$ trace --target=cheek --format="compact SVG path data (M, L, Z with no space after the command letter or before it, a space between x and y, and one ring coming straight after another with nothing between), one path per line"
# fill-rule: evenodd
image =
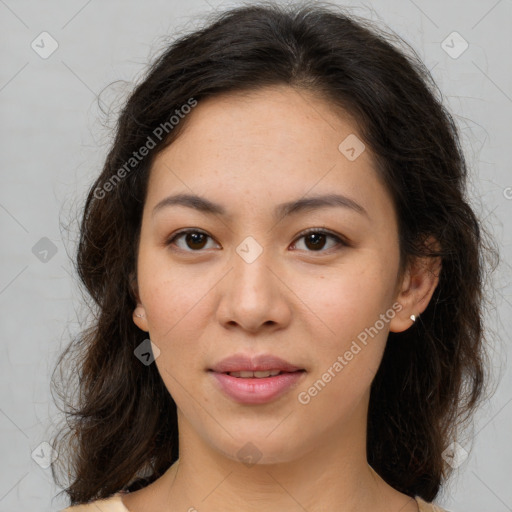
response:
M303 297L312 317L323 333L320 338L328 346L332 345L337 348L341 348L355 338L367 328L371 327L388 308L391 295L392 283L386 271L375 261L369 263L360 258L359 263L353 265L347 264L322 276L306 287L298 295Z
M219 279L205 268L201 269L199 264L192 272L188 269L184 270L174 264L164 251L154 251L148 250L139 254L139 287L141 299L144 305L151 335L155 342L159 341L165 345L177 338L179 332L181 337L188 337L185 331L201 327L198 323L201 315L205 315L204 308L208 300L208 293Z
M152 251L148 249L139 253L139 293L145 309L148 322L149 336L160 352L155 361L159 372L167 388L176 402L189 399L183 389L190 389L191 368L197 370L198 362L203 360L202 349L199 342L199 333L205 330L208 320L211 316L211 304L209 294L220 277L198 269L193 272L180 270L176 265L171 265L170 260L164 251Z
M389 322L392 316L386 321L382 321L380 315L387 311L384 289L376 287L374 279L365 279L360 273L349 276L331 281L324 291L312 297L316 306L315 311L321 319L322 331L311 331L311 344L314 344L314 365L306 382L296 391L296 398L301 407L304 407L308 417L323 418L316 426L325 429L329 424L334 425L342 418L349 418L367 394L381 361L387 339Z
M314 313L310 326L314 323L317 327L316 331L312 329L310 333L315 347L315 365L307 384L314 386L310 390L302 388L307 394L306 401L310 398L321 408L322 404L337 403L345 403L358 400L369 387L378 369L385 346L389 330L389 323L394 316L394 311L389 309L393 282L383 264L374 259L370 262L362 256L357 264L347 265L317 280L319 284L308 288L307 304ZM316 392L320 399L314 398Z

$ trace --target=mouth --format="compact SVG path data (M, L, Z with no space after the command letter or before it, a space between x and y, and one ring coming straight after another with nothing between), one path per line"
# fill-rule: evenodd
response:
M220 390L223 394L238 403L243 404L264 404L275 400L284 395L299 384L306 374L306 370L274 355L268 354L252 355L238 353L225 358L208 369L208 373L212 376L216 389Z
M304 370L287 371L277 370L251 371L218 372L211 370L208 373L212 376L214 387L224 395L239 404L250 405L260 405L275 401L279 398L283 397L300 384L307 372Z

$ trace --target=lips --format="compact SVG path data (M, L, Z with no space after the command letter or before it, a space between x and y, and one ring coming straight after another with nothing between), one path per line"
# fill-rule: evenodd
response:
M270 355L263 355L251 357L242 354L238 354L227 358L214 365L209 371L221 391L236 402L249 405L263 404L275 400L298 385L305 375L306 371L280 358Z
M252 357L242 354L235 354L216 363L210 370L219 373L244 372L255 372L276 371L292 373L303 369L288 362L278 357L272 355L266 354L259 355Z

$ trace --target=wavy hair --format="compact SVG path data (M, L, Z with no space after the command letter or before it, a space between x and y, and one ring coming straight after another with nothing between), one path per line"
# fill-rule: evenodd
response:
M176 406L154 365L144 366L134 355L135 348L147 337L131 320L136 301L133 287L142 213L152 161L163 148L174 141L190 118L185 116L160 140L154 132L191 101L234 91L249 91L282 84L313 93L349 114L357 123L359 135L373 155L396 208L398 218L401 268L417 256L442 258L441 278L427 309L408 331L389 334L383 358L372 385L368 414L367 461L392 487L406 494L433 501L452 469L444 462L443 453L481 403L485 389L487 368L483 322L486 255L496 255L485 241L483 226L468 202L466 184L468 172L456 124L443 103L441 94L425 65L410 46L400 38L325 2L282 6L267 2L254 3L212 15L206 25L176 39L155 59L122 108L103 169L88 191L81 220L75 267L95 315L59 357L56 370L69 358L70 379L61 392L67 424L56 435L54 445L61 457L52 467L53 477L60 484L59 470L67 475L65 491L73 505L107 497L116 492L144 487L162 475L179 456ZM151 137L154 146L145 158L129 160ZM431 235L439 242L436 252L424 242Z

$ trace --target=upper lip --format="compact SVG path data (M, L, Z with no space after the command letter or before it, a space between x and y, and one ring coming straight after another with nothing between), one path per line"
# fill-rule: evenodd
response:
M244 354L236 354L223 359L211 368L214 372L222 373L242 371L261 371L278 370L286 372L293 372L302 369L278 357L268 354L264 354L253 356L252 357Z

